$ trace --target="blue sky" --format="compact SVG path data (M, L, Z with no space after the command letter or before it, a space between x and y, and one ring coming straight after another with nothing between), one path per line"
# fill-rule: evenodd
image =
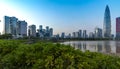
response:
M103 28L103 25L104 13L106 5L108 4L111 12L112 29L112 33L116 34L115 33L115 18L120 16L120 0L0 0L0 18L2 21L0 25L4 24L3 23L3 16L6 15L11 16L15 16L21 20L26 20L28 23L28 25L35 24L37 27L38 29L39 25L43 25L45 29L45 26L49 26L53 28L54 30L54 34L60 33L63 32L70 33L76 31L78 31L80 29L84 30L85 29L89 32L93 32L95 27L98 27ZM3 28L2 26L0 30L2 33Z

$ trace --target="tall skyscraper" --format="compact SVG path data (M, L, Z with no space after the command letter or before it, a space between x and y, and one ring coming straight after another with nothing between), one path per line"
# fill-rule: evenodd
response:
M110 38L111 36L111 20L110 11L108 5L107 5L105 10L104 17L103 32L104 39L105 38Z
M36 37L36 26L34 25L30 25L28 31L28 35L34 37Z
M27 35L27 22L23 21L18 21L17 24L17 36L20 37L26 37Z
M116 38L120 38L120 17L119 17L117 18L116 19Z

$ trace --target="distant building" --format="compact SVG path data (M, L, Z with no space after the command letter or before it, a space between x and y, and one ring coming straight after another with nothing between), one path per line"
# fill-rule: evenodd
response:
M72 38L75 38L75 32L72 33Z
M102 38L102 29L98 28L95 28L95 38Z
M65 38L65 33L63 32L62 31L61 38Z
M79 32L73 32L72 34L72 38L78 38L79 36Z
M34 25L30 25L28 31L29 36L36 37L36 26Z
M40 37L39 30L38 28L36 32L36 37L40 38L38 37Z
M49 26L46 26L46 32L49 32Z
M87 38L87 31L85 30L83 30L83 38Z
M46 36L46 29L42 29L42 34L45 39Z
M44 30L41 24L39 27L39 33L38 31L40 38L49 38L53 37L53 28L49 28L49 26L46 26L46 30L45 28Z
M40 38L44 37L44 34L42 25L40 25L39 27L39 31L38 34L39 32L39 36Z
M67 38L71 38L71 34L70 33L65 37Z
M27 35L27 22L23 21L18 21L17 24L17 37L26 37Z
M58 39L60 38L60 35L58 34L53 36Z
M53 37L53 28L50 28L50 37Z
M39 28L41 31L43 29L42 25L40 25Z
M120 38L120 17L119 17L117 18L116 19L116 38Z
M110 38L111 36L111 20L110 11L108 5L107 5L105 10L104 17L103 32L104 39L105 38Z
M75 32L75 38L79 38L79 32Z
M90 32L89 34L89 38L94 38L95 36L93 32Z
M50 36L50 31L49 26L46 26L45 32L43 33L45 33L44 36L44 37L49 38Z
M82 38L82 30L77 31L79 32L79 38Z

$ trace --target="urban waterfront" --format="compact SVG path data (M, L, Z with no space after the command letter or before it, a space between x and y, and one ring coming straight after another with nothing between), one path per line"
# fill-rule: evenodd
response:
M91 51L92 52L98 52L106 54L112 54L120 56L120 41L68 41L64 42L61 44L70 45L76 49L79 49L84 52L87 50Z

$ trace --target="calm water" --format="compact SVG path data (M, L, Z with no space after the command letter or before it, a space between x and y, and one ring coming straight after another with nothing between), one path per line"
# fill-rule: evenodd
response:
M87 50L91 51L92 52L99 52L107 54L111 54L120 55L120 41L67 41L69 42L64 42L61 44L70 45L76 49L79 49L83 51L83 52Z

